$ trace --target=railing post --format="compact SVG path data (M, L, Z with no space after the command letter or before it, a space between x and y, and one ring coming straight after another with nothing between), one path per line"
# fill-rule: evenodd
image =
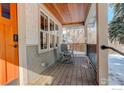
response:
M100 86L101 85L107 85L108 83L108 52L107 50L103 50L101 49L101 45L108 45L108 37L107 39L108 35L107 36L108 32L108 23L107 6L108 8L107 4L96 4L96 18L97 34L97 80Z

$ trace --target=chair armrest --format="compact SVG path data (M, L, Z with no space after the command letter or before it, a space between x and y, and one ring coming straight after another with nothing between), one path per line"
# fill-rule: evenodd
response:
M70 50L68 51L73 53L73 50L69 49Z

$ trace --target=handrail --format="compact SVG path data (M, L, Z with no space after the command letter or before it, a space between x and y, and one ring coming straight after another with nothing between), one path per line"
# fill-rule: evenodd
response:
M124 53L112 47L103 45L102 44L101 49L105 50L106 49L110 49L124 56Z

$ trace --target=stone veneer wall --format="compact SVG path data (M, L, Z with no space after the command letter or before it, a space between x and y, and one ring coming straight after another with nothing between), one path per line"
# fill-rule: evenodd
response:
M49 52L39 54L38 51L38 46L27 46L27 60L28 74L28 80L29 84L32 80L35 80L39 75L40 77L40 73L42 72L48 67L54 63L58 61L56 60L58 60L60 56L59 53L59 49L49 51Z

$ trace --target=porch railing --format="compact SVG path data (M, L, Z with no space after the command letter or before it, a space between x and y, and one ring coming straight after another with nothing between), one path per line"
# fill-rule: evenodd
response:
M124 53L112 47L103 45L102 44L101 49L105 50L106 49L110 49L122 55L123 57L124 55Z

